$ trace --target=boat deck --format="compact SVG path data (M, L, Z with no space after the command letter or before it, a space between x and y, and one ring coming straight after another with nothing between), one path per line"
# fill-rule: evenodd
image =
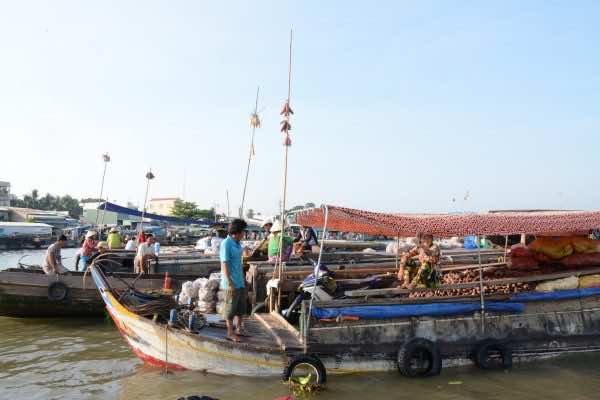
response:
M274 313L266 314L254 314L243 319L243 328L247 336L241 338L242 346L256 347L273 351L293 352L302 351L304 347L297 330L283 319L280 315ZM221 321L217 323L211 323L209 327L202 329L199 334L214 339L221 339L225 340L226 335L225 322Z

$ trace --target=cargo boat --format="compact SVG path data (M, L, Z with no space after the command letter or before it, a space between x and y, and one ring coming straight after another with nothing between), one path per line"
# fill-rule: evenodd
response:
M497 280L484 280L481 272L479 281L456 287L479 287L481 296L420 298L390 297L424 290L394 288L346 292L346 299L325 301L303 301L299 325L293 326L276 312L252 315L244 320L249 334L239 344L226 340L224 328L218 322L197 328L176 323L168 324L166 315L148 318L131 311L126 295L114 289L99 268L92 268L92 275L111 317L133 351L146 362L167 368L197 370L213 373L249 376L281 376L308 375L316 383L324 383L328 374L393 370L397 369L408 377L438 375L443 366L462 365L470 361L485 369L493 367L510 368L514 358L519 360L571 352L600 351L600 288L577 288L547 292L531 291L508 295L486 295L486 289L496 285L520 282L536 283L571 276L576 277L600 273L600 266ZM567 232L588 232L600 225L600 212L562 212L449 215L418 215L384 214L328 206L300 214L301 224L327 229L329 223L334 229L375 234L412 236L424 232L440 236L469 235L505 235L527 233L538 235L561 235Z

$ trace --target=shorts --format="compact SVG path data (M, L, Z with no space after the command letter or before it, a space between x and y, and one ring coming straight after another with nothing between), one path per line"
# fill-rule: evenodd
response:
M55 272L53 268L47 265L43 265L42 269L46 275L55 275ZM57 269L58 269L59 274L64 274L70 271L61 264L59 264Z
M247 312L247 292L245 286L244 288L226 289L225 305L223 311L223 318L226 320L232 320L236 316L244 316Z

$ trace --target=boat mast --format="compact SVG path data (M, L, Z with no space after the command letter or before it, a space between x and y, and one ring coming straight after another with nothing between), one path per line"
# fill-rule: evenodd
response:
M283 107L281 114L283 117L281 131L284 135L283 145L284 147L284 162L283 185L283 190L281 210L281 228L279 244L278 274L279 282L281 283L283 264L283 238L285 230L286 214L287 187L288 171L288 158L289 148L291 145L291 139L289 133L291 129L290 120L290 116L294 114L290 106L291 95L292 49L293 33L290 29L289 50L288 79L288 93L286 102ZM276 310L279 311L281 295L281 290L278 290L278 300L276 304Z
M254 150L254 145L255 131L257 127L260 127L260 120L258 116L257 109L258 104L259 92L260 87L257 87L255 106L254 112L251 117L250 122L252 129L251 133L251 137L248 160L247 167L243 189L243 192L241 204L239 211L239 218L243 218L244 214L244 207L247 185L252 157L255 155Z

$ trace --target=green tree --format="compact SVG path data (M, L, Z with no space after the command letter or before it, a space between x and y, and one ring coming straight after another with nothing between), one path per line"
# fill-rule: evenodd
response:
M39 198L39 191L35 188L31 193L23 196L23 199L15 199L11 200L11 206L43 210L52 211L68 211L70 216L74 218L79 218L83 212L83 210L78 201L69 195L62 196L54 196L48 193L43 197Z

